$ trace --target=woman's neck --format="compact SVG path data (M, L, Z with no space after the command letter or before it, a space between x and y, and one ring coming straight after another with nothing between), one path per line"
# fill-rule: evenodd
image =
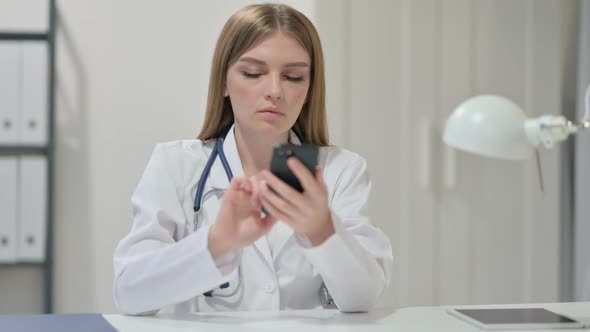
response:
M236 139L236 143L245 176L252 176L269 167L272 156L272 147L278 144L283 144L288 142L289 133L288 132L275 137L271 137L260 135L255 132L246 132L236 125L234 134Z

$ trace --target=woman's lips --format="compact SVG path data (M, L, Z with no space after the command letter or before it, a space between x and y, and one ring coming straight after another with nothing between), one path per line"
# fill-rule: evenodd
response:
M284 116L285 115L277 110L271 109L264 109L266 110L259 111L258 114L260 114L264 119L269 120L275 120Z

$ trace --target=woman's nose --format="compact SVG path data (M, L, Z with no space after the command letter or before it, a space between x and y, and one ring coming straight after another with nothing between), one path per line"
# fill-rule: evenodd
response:
M282 94L282 89L280 79L281 78L277 75L268 75L270 76L265 95L266 99L271 100L279 100L283 97Z

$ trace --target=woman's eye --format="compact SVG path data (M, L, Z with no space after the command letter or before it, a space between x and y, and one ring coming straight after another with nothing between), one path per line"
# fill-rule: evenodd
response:
M295 77L286 75L285 77L288 81L295 82L300 82L304 80L304 77Z
M253 79L257 78L261 76L261 74L257 74L251 73L244 71L241 73L247 78Z

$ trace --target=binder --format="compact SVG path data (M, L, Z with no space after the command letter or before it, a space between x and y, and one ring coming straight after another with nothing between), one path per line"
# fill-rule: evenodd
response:
M20 96L21 62L20 46L19 42L9 41L0 42L0 145L15 145L18 140L18 129L20 125L17 122L18 120Z
M45 157L41 156L24 156L20 158L19 166L18 203L17 246L17 259L21 261L34 262L40 262L44 261L45 256L47 201L47 161Z
M28 315L0 316L0 325L4 331L23 332L36 332L40 331L55 332L77 332L81 331L90 332L117 332L117 329L113 326L100 314L55 314L51 315Z
M44 33L48 31L49 19L49 0L2 0L0 3L0 32L17 32L40 33Z
M44 41L22 42L22 81L21 102L20 137L20 144L24 145L43 146L47 144L48 138L47 122L48 110L48 50L47 45Z
M0 157L0 263L11 263L16 261L17 235L17 162L16 157Z

